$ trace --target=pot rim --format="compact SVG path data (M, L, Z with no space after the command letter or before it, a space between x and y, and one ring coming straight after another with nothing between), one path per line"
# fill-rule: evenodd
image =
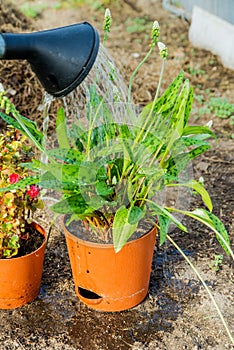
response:
M65 215L62 221L64 232L65 232L65 236L67 236L73 240L83 245L89 246L90 247L94 247L98 248L99 247L109 249L111 248L114 249L114 244L112 243L102 243L92 242L88 240L85 240L76 236L76 235L70 232L67 228L64 221L65 219ZM152 231L155 231L155 236L157 232L157 231L155 226L141 236L137 238L126 242L123 248L126 246L131 244L137 241L144 239L144 238L152 233Z

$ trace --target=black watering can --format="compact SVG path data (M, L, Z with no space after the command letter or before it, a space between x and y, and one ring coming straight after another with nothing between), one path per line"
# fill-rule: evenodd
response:
M64 96L76 88L85 78L88 74L97 56L99 45L99 36L96 30L87 22L77 24L43 31L22 34L4 33L0 33L0 59L11 60L26 59L30 64L32 69L35 73L46 91L50 94L56 97Z

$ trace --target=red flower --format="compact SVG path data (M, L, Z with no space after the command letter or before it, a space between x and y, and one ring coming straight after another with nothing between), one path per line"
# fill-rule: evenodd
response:
M31 185L29 191L28 189L27 194L32 198L34 198L38 196L39 192L39 188L35 185Z
M10 183L13 184L18 182L20 178L20 175L15 173L11 173L13 174L10 174L9 179Z

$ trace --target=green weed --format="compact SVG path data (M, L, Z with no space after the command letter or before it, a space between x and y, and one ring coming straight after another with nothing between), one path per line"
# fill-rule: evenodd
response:
M208 106L210 110L211 113L220 118L225 119L231 117L234 113L234 104L230 103L226 98L216 97L211 97L211 98L208 102Z
M211 267L214 271L218 272L221 269L223 261L223 255L219 254L218 255L214 255L214 259L210 265L210 269Z
M205 114L209 115L213 117L217 117L223 119L229 119L229 123L231 127L234 125L234 104L230 103L227 98L218 97L214 96L210 93L210 90L205 90L200 94L196 94L195 96L195 100L199 106L194 109L195 114L196 112L196 119Z
M193 76L205 75L206 72L202 69L201 69L198 67L192 67L188 66L187 68L187 72Z
M85 4L89 6L91 9L96 10L103 9L107 6L108 6L116 0L59 0L60 6L61 7L72 7L77 6L77 7L85 5Z
M34 18L41 14L41 12L47 8L47 5L43 4L33 4L28 2L24 2L20 7L21 12L27 17L32 18Z
M143 17L140 17L130 18L126 21L126 25L127 25L126 29L128 33L140 33L144 32L149 28L151 24L149 23L148 18L147 16Z

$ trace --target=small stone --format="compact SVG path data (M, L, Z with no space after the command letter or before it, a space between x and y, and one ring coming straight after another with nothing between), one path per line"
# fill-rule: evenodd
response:
M140 54L136 52L132 54L132 57L137 59L138 58L140 57Z

